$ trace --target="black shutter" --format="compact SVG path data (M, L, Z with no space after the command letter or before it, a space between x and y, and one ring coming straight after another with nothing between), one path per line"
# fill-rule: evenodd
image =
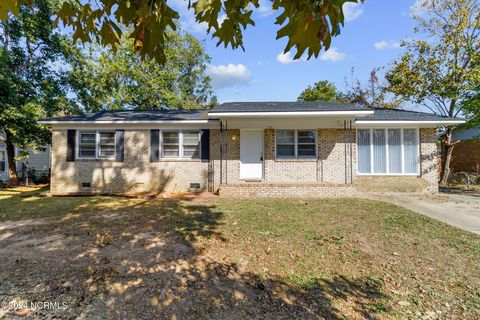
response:
M150 162L158 162L160 158L160 131L157 129L153 129L151 130L150 149Z
M208 129L203 129L201 135L201 160L209 160L210 158L210 130Z
M124 130L116 130L116 136L115 134L116 139L116 143L115 146L116 150L115 155L115 161L119 162L123 162L124 160Z
M71 162L75 161L75 156L76 136L76 130L67 130L67 151L66 160L67 162Z

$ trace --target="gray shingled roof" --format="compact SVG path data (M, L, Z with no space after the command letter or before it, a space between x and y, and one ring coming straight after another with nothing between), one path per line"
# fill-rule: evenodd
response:
M476 127L472 128L455 130L453 134L453 140L463 140L480 139L480 127Z
M396 109L387 109L358 107L333 103L319 102L246 102L238 103L225 103L213 109L208 111L211 115L221 112L290 112L315 111L362 111L373 110L374 114L356 119L359 121L365 120L372 121L427 121L464 120L460 118L453 118L435 115L434 114ZM151 110L147 111L106 111L69 116L59 117L54 117L44 120L46 123L51 122L67 122L71 121L80 122L113 121L146 121L144 122L156 121L208 120L208 118L206 110Z
M465 119L458 118L448 117L437 115L430 113L421 112L404 110L398 109L393 109L373 108L375 114L362 117L357 119L357 121L365 121L363 120L372 121L438 121L459 120L463 120Z
M224 103L209 111L210 114L222 112L291 112L314 111L364 111L369 109L362 107L358 107L351 105L341 104L326 102L313 102L294 101L290 102L236 102Z
M96 121L150 121L173 120L207 120L207 113L203 110L150 110L148 111L104 111L93 113L88 113L77 115L58 117L54 117L46 119L47 122L52 121Z

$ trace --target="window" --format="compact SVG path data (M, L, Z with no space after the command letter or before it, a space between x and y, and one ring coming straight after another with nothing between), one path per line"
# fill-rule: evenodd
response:
M197 130L193 131L187 131L162 131L162 138L161 142L162 146L162 157L167 158L188 158L192 159L196 158L200 158L200 131Z
M418 129L357 129L357 135L358 157L358 170L359 174L413 174L415 175L419 173L419 154Z
M99 157L103 158L104 157L108 158L109 157L114 157L115 155L115 132L99 132Z
M98 158L115 158L115 131L94 131L92 132L79 132L78 153L78 158L89 158L93 159Z
M199 155L200 133L197 131L185 131L184 133L183 131L182 153L182 157L187 158L199 158L200 154Z
M180 151L179 153L180 146L179 141L179 137L180 133L178 132L162 132L162 149L161 147L163 157L179 157Z
M79 157L84 158L95 158L96 156L96 134L95 132L91 133L92 132L86 133L80 133L79 140L80 138L79 145Z
M276 130L276 158L316 158L316 130Z
M0 151L0 172L5 171L6 171L6 152L4 151Z

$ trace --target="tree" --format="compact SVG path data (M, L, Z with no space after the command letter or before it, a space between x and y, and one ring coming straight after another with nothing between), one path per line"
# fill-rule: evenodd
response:
M72 71L69 78L78 103L85 111L94 112L102 110L129 109L190 109L206 107L213 102L210 79L206 74L206 70L209 59L200 42L194 37L189 34L184 34L169 32L167 45L165 51L168 58L164 66L160 66L155 60L148 58L142 60L134 50L132 45L133 41L125 36L120 40L117 50L103 49L98 45L94 45L76 59L72 64Z
M475 55L472 59L472 63L473 67L471 76L469 78L469 88L465 98L462 102L462 110L463 114L469 118L467 125L470 127L480 126L480 68L480 55Z
M301 93L297 99L300 101L317 101L334 102L338 101L342 99L342 93L338 91L335 85L328 81L325 80L316 82L313 86L309 86Z
M464 114L465 99L471 91L472 84L478 83L480 76L475 62L480 54L480 0L438 0L434 1L424 0L421 12L414 17L417 23L415 31L421 34L418 40L414 40L404 43L406 52L393 66L386 76L389 83L389 91L398 94L415 103L422 104L436 114L452 117ZM441 175L441 184L447 183L450 171L450 164L454 143L452 139L453 128L449 127L445 129L444 140L445 151L443 171Z
M46 116L50 116L62 110L67 110L70 106L65 94L63 73L60 66L67 54L65 50L65 39L53 31L51 18L52 14L52 3L46 0L36 0L34 6L22 6L16 17L9 15L5 20L0 22L0 39L1 43L0 54L0 132L5 132L10 183L15 184L18 180L15 163L15 152L14 145L18 147L20 152L19 157L25 156L25 150L29 148L37 148L48 142L50 135L47 129L36 121Z
M113 0L86 1L76 0L66 0L56 13L56 23L61 22L74 30L73 39L85 42L99 41L103 46L116 47L125 32L129 30L122 28L121 23L134 30L129 35L135 48L143 56L148 55L163 64L167 57L165 51L169 30L175 30L180 14L169 6L167 0L139 0L135 1ZM339 35L344 22L343 5L347 2L359 2L363 0L271 0L272 8L279 13L275 22L280 28L277 32L277 38L288 37L285 53L295 47L297 51L295 57L299 59L306 50L309 58L313 55L317 57L322 48L329 49L333 36ZM196 0L189 3L189 9L194 10L197 23L207 23L209 33L218 40L217 45L231 46L233 48L243 47L242 32L249 26L256 25L252 18L253 8L259 8L259 0ZM2 0L0 7L0 20L6 20L9 11L17 15L22 5L34 3L36 0Z
M346 91L343 96L343 100L345 103L373 108L398 108L403 104L402 98L396 95L388 94L385 83L379 79L378 73L382 68L374 68L370 73L368 81L366 85L362 84L360 80L354 76L354 70L352 69L350 82L346 81Z

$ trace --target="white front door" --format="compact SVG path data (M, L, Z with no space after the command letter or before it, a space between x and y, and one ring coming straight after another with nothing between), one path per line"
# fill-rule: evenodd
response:
M240 179L262 179L263 173L263 130L241 130L240 135Z

